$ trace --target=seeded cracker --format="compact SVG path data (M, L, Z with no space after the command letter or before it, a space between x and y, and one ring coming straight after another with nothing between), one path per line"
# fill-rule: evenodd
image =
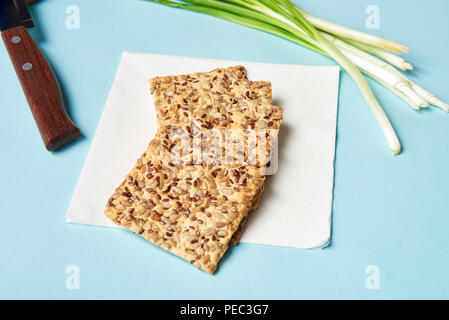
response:
M199 125L204 128L238 128L242 129L253 128L267 128L274 129L275 135L280 125L282 117L282 109L271 105L272 94L270 82L250 82L247 78L246 71L243 66L235 66L230 68L216 69L210 72L197 73L189 75L158 77L150 81L151 90L155 104L159 124L180 123L185 123L189 125L192 121L199 120ZM232 244L238 244L246 218L232 240ZM255 201L254 211L257 207L261 195L257 195ZM263 105L267 111L261 114L260 110ZM248 103L249 100L256 103Z
M234 126L244 129L253 129L257 126L262 129L278 129L282 118L282 108L271 105L271 83L259 81L251 82L246 77L246 69L241 66L229 67L231 68L218 69L208 72L177 76L157 77L150 81L151 90L157 113L159 124L176 123L188 123L198 119L202 121L202 126L206 128L218 127L223 128Z
M180 77L179 87L170 92L153 80L152 91L155 98L160 128L145 152L126 178L109 199L105 213L114 222L132 230L159 246L189 261L198 267L211 273L215 271L219 260L228 248L228 244L247 214L257 203L261 194L265 177L261 174L260 163L244 165L249 155L244 151L238 164L195 160L195 149L204 149L202 156L209 158L216 158L214 147L208 150L207 145L211 143L210 129L244 128L265 129L271 126L275 129L279 128L283 111L278 107L264 105L271 97L271 88L265 84L248 82L243 66L224 69L218 69L211 72ZM182 103L176 103L176 108L172 108L172 103L161 103L155 95L156 91L167 99L171 95L174 103L181 99ZM198 83L216 88L213 96L208 96ZM192 83L192 88L184 90L183 82ZM187 154L181 152L186 143L189 147ZM200 135L207 138L195 142L195 137ZM228 100L232 105L221 109ZM230 155L224 151L221 160ZM158 78L163 83L170 83L164 78ZM178 78L174 77L174 85L178 86ZM262 96L257 90L270 93ZM222 112L220 116L221 120L217 120L218 110ZM204 107L208 110L204 117ZM210 79L203 83L202 78Z
M241 221L252 206L254 197L259 193L265 178L259 174L259 169L253 166L231 168L221 165L194 165L170 162L170 152L166 146L173 144L174 140L170 139L167 128L163 127L159 131L133 169L109 200L105 215L113 221L143 236L150 241L189 261L198 267L211 273L215 271L218 262L226 250L231 237L238 228ZM245 186L229 182L229 176L237 176L242 180L246 179Z

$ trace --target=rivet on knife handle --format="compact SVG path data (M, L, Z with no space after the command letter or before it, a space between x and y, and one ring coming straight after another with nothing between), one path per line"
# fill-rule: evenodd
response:
M65 111L58 84L52 71L48 63L27 31L22 25L2 32L2 37L18 77L43 140L46 148L50 151L58 149L76 138L80 135L80 131L72 122Z

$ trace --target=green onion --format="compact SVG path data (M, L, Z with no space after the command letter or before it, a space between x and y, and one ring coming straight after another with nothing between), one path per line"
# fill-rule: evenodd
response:
M426 108L431 104L449 113L449 106L434 95L408 79L400 72L396 68L404 71L413 69L412 65L396 54L404 52L409 52L409 48L399 43L354 30L314 17L288 0L145 0L177 8L185 9L210 15L276 35L330 57L340 64L351 76L359 88L379 125L383 132L389 146L395 154L400 154L401 146L396 134L387 116L374 95L362 72L380 83L407 102L414 109Z
M338 37L356 41L362 43L394 52L400 54L404 52L407 53L411 50L409 48L399 43L392 41L380 38L376 36L368 34L354 30L329 22L313 16L309 14L302 9L296 6L297 10L299 10L316 28L332 34Z

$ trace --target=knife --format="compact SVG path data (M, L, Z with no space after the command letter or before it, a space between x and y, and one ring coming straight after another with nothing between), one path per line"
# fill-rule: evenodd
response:
M26 28L33 28L34 24L25 0L0 0L0 29L2 38L15 70L45 146L50 152L58 149L80 136L80 132L70 119L65 110L59 85L49 64L29 34Z

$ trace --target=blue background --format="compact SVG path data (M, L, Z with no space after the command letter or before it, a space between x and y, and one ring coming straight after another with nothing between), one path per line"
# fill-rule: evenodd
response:
M333 65L332 61L313 52L273 36L211 17L135 0L43 0L31 8L39 28L32 34L51 62L64 88L72 117L85 137L60 152L50 153L45 150L4 47L0 45L0 166L0 215L0 298L225 298L288 298L351 298L372 299L395 298L449 298L449 168L449 115L436 108L417 112L408 107L404 102L376 83L370 82L396 129L403 145L402 155L393 157L373 117L352 80L344 72L341 76L333 215L332 245L324 250L317 251L245 244L233 248L223 261L216 275L212 276L124 231L66 224L64 216L88 151L123 51L130 51L212 58L310 65ZM407 57L416 67L411 77L448 101L449 47L449 2L445 0L420 1L352 0L303 0L298 2L307 10L323 18L365 31L366 6L378 5L380 9L380 29L369 32L402 42L413 49ZM80 6L81 30L67 30L65 8L71 4ZM77 265L80 269L80 290L68 290L65 285L67 265ZM365 285L367 265L377 265L380 271L380 290L368 290Z

